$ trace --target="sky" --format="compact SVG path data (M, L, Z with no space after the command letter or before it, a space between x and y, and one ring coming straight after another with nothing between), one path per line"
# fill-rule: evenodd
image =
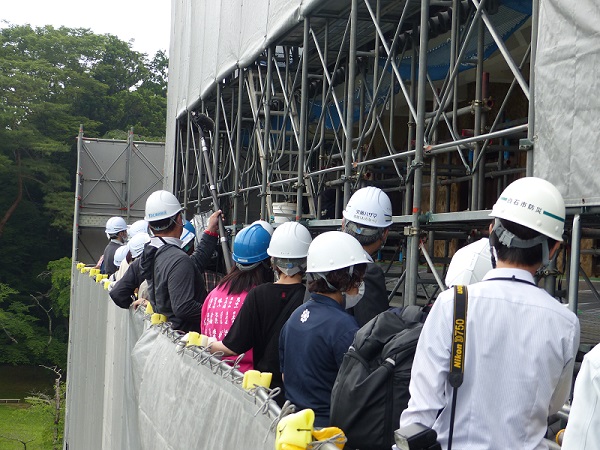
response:
M151 58L159 50L169 51L170 19L170 0L46 0L0 0L0 27L5 27L7 22L16 25L22 25L28 23L33 26L52 25L56 27L63 26L74 28L88 28L97 34L112 34L127 42L133 39L133 50L148 54Z

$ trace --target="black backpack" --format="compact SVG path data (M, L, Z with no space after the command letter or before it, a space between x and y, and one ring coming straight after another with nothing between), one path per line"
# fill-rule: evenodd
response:
M334 385L331 398L330 425L341 428L346 434L348 447L363 450L389 450L394 442L393 431L399 427L400 414L406 408L410 397L409 386L412 365L417 343L426 314L421 307L409 306L405 308L395 308L381 313L366 324L357 332L352 345L344 357Z

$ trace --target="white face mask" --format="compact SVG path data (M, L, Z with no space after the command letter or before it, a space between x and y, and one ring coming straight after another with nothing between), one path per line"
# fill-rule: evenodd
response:
M365 290L364 282L361 282L361 283L358 288L358 292L356 294L352 294L344 293L345 301L345 308L348 309L353 307L360 301L364 294Z

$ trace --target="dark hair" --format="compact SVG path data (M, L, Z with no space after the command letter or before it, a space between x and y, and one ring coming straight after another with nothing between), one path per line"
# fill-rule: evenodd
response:
M352 275L349 275L349 271L348 268L343 268L326 273L326 280L320 277L316 277L308 283L308 288L309 292L319 292L328 293L340 291L346 291L352 288L358 287L364 276L366 269L366 263L362 263L354 266ZM327 282L337 289L333 290L328 286Z
M382 238L386 228L374 227L355 223L351 221L345 221L344 228L344 232L350 235L356 239L363 246L367 246L373 243ZM359 234L358 230L365 230L368 232L366 234L360 233Z
M542 245L541 243L533 247L529 248L508 247L498 241L500 240L494 231L490 236L490 244L495 248L498 260L508 263L529 266L541 264L543 260ZM541 235L540 233L522 225L504 219L500 219L502 226L508 231L512 233L519 238L525 240L533 239ZM553 247L557 241L551 238L547 239L549 250Z
M248 291L258 285L274 281L274 274L270 265L270 258L264 260L257 266L251 270L240 270L237 265L233 265L229 272L222 278L217 287L222 289L227 287L229 295L237 294Z

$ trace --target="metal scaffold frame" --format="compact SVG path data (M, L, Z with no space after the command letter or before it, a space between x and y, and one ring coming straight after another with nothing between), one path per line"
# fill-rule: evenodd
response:
M211 171L226 218L233 233L252 220L277 217L274 206L284 202L296 205L287 218L306 221L309 227L323 229L340 226L342 209L355 189L372 184L382 188L393 198L394 214L389 249L397 247L392 260L401 254L395 290L402 293L404 304L416 304L423 277L418 268L423 254L431 272L445 266L459 239L466 240L471 232L487 229L489 209L503 188L518 176L533 175L534 139L534 71L537 41L539 0L524 2L531 11L508 33L501 31L506 5L496 0L351 0L319 3L297 25L281 34L252 64L236 68L177 118L174 187L190 213L209 209L212 200L206 171ZM211 138L211 166L205 166L192 116L197 113L206 114L216 122ZM442 76L434 76L433 58L440 66L437 49L449 42ZM579 233L573 233L571 257L579 257ZM556 271L547 272L546 289L554 291ZM576 214L597 214L594 208L569 210L570 219ZM569 290L570 307L577 309L577 291ZM571 285L577 281L573 274L578 262L571 259ZM430 282L444 287L437 272Z

